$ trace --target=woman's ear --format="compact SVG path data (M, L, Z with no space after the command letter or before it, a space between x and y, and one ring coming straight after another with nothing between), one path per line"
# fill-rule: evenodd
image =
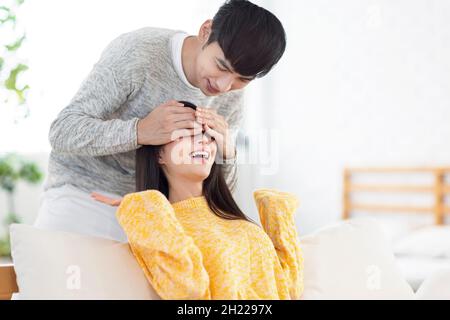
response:
M159 164L163 164L165 163L163 159L162 153L164 152L161 150L158 155L157 158L158 156L158 162Z
M203 23L200 29L199 34L199 38L201 41L203 45L207 42L211 33L212 25L212 21L213 20L209 19Z

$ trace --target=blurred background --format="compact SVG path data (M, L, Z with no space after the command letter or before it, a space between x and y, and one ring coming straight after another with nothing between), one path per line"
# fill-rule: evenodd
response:
M258 187L276 188L295 193L301 201L296 220L301 236L341 219L343 204L343 172L346 167L449 167L450 161L450 2L443 0L308 0L253 0L273 13L283 22L288 38L287 51L281 61L268 76L251 84L246 91L245 122L241 134L251 143L256 140L254 133L273 130L278 138L269 151L272 158L240 165L237 201L247 214L257 218L251 192ZM34 166L30 174L18 180L13 196L16 214L24 223L33 223L36 215L50 148L48 137L49 126L60 110L66 106L109 42L120 34L146 26L180 29L196 35L201 24L213 16L223 2L216 0L177 1L129 0L63 0L26 1L19 6L16 1L1 0L0 7L4 4L14 8L16 28L8 28L5 22L0 32L1 45L10 45L26 34L18 50L5 50L4 69L22 64L29 68L18 68L15 90L0 88L0 157L13 153ZM0 220L8 218L8 192L0 192ZM433 217L422 215L419 223L433 223ZM410 222L414 215L400 217L403 226ZM434 199L432 194L423 196L424 203ZM421 201L404 196L403 202ZM4 72L0 81L6 81L10 74ZM3 21L7 15L4 10L0 11Z

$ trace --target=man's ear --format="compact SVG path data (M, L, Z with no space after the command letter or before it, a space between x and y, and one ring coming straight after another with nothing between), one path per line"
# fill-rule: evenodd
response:
M199 32L199 38L201 41L204 46L208 40L211 33L212 27L212 19L207 19L202 25Z

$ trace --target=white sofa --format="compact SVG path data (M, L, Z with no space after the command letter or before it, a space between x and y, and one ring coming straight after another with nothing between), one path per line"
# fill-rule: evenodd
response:
M51 232L36 229L30 226L15 224L10 229L14 266L20 292L19 299L159 299L158 295L149 284L130 251L128 245L108 240L61 232ZM433 279L424 283L424 288L415 294L400 273L396 265L388 242L375 220L365 218L337 223L300 238L305 261L304 272L305 290L302 299L405 299L450 298L450 272L442 272Z

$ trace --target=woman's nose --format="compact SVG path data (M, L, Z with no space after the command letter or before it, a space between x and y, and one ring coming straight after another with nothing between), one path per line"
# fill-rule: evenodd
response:
M206 133L205 132L197 136L197 138L195 142L199 144L209 144L212 140L210 136Z

